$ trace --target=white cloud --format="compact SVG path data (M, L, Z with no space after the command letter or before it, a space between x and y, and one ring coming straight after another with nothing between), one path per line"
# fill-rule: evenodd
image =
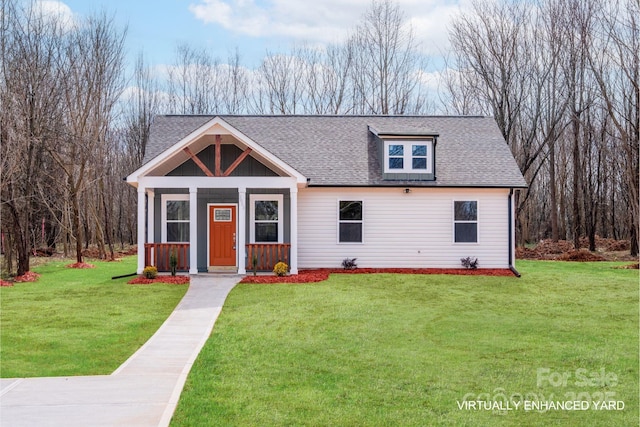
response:
M64 30L68 30L72 28L76 25L76 19L75 15L69 6L60 1L52 0L39 0L32 3L33 10L36 14L42 17L53 21L55 20Z
M324 43L338 42L344 38L355 26L360 21L363 14L371 6L371 0L318 0L311 2L296 0L200 0L189 5L189 9L195 18L203 22L218 25L237 34L255 37L285 37L297 42ZM453 12L458 11L458 5L462 0L399 0L398 4L413 27L417 38L421 42L423 51L429 54L436 54L448 48L446 27Z
M448 27L452 17L459 9L459 5L441 5L433 8L427 13L411 15L410 22L417 40L421 41L421 48L424 53L430 55L437 55L449 50Z

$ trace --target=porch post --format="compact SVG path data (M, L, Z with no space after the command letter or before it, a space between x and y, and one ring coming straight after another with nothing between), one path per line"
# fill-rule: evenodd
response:
M246 260L245 256L246 238L246 187L238 187L238 216L237 218L238 230L236 242L236 246L238 255L238 274L246 274Z
M290 188L290 252L290 274L298 274L298 202L298 189L296 185Z
M145 247L144 249L146 230L145 228L146 224L145 208L146 202L146 189L140 185L138 187L138 210L137 217L138 221L137 228L137 253L138 257L137 264L137 274L142 274L145 266Z
M190 249L189 247L190 255L190 265L189 274L198 274L197 259L197 237L198 233L197 210L198 209L197 202L197 187L189 187L190 201L189 205L190 219L190 224L189 228L190 232Z
M155 205L154 194L154 190L147 190L148 205L147 206L147 243L154 243L155 241L154 210Z

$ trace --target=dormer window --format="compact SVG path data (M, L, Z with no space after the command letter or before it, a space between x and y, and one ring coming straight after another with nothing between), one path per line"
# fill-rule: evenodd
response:
M384 173L425 174L433 173L432 166L433 144L433 140L386 140L384 143Z
M395 127L383 129L377 129L369 125L369 130L374 136L382 173L382 179L390 181L436 181L436 176L436 144L439 134L432 130L416 127Z

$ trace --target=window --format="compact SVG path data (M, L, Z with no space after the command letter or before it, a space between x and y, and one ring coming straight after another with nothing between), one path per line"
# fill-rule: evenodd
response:
M250 214L251 220L250 237L251 243L283 243L283 195L272 195L250 194Z
M412 145L412 169L417 170L421 169L426 170L427 168L427 145Z
M362 243L363 239L363 216L362 201L339 201L339 243Z
M454 201L454 241L457 243L477 243L478 239L477 201Z
M185 194L174 195L164 194L161 197L162 207L161 205L162 225L161 237L162 241L171 243L178 242L189 242L190 238L190 216L189 195Z
M385 141L385 168L384 173L432 173L432 162L430 157L432 152L433 141Z
M391 169L400 169L400 170L404 169L404 145L389 145L388 152L388 168Z
M214 208L214 221L217 222L232 222L232 209L230 208Z

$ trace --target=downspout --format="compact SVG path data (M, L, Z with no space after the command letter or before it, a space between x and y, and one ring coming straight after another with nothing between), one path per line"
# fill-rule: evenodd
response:
M512 225L513 216L512 213L512 208L513 188L510 188L508 199L508 260L509 268L516 277L520 278L521 274L516 270L513 264L513 258L512 247L514 236L513 237L514 228Z

